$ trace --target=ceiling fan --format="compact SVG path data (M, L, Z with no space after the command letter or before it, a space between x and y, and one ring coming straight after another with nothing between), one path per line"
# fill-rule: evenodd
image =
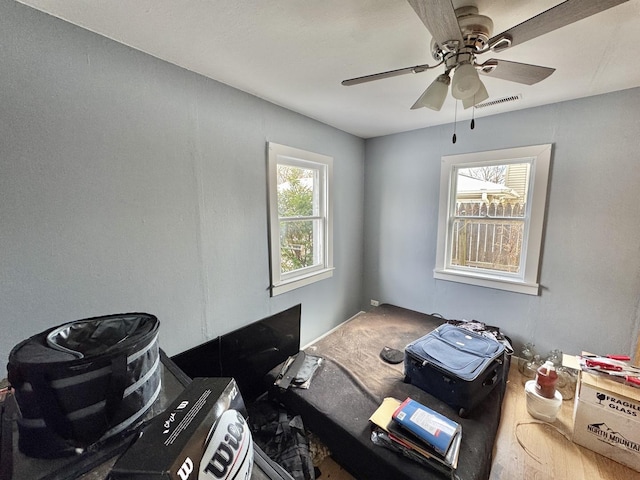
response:
M477 57L491 51L497 53L623 3L629 0L567 0L493 37L493 21L488 17L480 14L475 6L465 6L455 9L451 0L407 0L432 35L431 48L432 57L439 63L433 65L423 64L345 80L341 84L348 86L410 73L418 73L444 65L444 72L437 77L410 109L425 107L439 111L442 107L451 84L451 95L461 101L465 109L484 101L489 95L478 74L529 85L539 82L553 73L556 69L547 67L491 58L483 63L477 62Z

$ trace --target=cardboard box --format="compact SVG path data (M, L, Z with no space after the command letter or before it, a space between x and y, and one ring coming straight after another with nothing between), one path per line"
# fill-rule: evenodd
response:
M249 428L245 421L246 413L244 402L233 378L196 378L164 412L155 417L132 446L118 459L111 472L111 478L117 480L131 479L142 480L175 480L220 479L241 473L250 474L253 460L253 445ZM242 475L237 478L246 478Z
M640 389L615 381L604 375L591 374L586 372L580 372L574 407L574 423L573 442L583 446L636 470L640 472Z

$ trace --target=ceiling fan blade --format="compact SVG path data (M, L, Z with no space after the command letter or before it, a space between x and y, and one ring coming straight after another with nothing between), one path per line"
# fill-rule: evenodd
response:
M345 80L341 82L342 85L349 86L391 77L412 73L420 73L432 67L426 64L422 65L415 65L417 66L403 68L380 73L363 76Z
M463 39L455 12L451 0L407 0L417 14L440 47L444 47L449 41L457 41L459 45L463 45Z
M497 45L493 50L500 51L535 38L618 5L626 2L629 0L567 0L562 3L543 12L491 38L488 43L491 47ZM505 38L511 41L499 42Z
M505 80L511 81L528 85L532 85L543 80L553 73L556 70L553 68L534 65L495 59L489 59L481 67L478 73Z

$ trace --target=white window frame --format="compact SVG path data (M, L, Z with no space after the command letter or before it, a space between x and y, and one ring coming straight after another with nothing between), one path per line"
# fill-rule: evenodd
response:
M532 295L539 295L538 277L546 206L547 190L552 148L551 144L539 145L473 153L445 156L441 158L441 170L436 265L434 269L434 278L444 280ZM499 163L522 163L531 162L529 182L529 200L526 206L527 211L524 230L520 272L516 274L487 270L462 268L451 265L450 236L455 200L457 174L458 168L470 168Z
M268 181L269 203L269 240L271 269L271 295L275 296L312 283L331 277L334 269L333 262L333 205L332 184L333 158L328 156L307 151L268 141ZM321 249L322 262L318 265L300 269L291 272L281 273L280 219L278 214L277 169L278 165L288 165L298 167L317 169L319 173L318 184L319 204L320 210L318 215L322 231L314 241L314 245Z

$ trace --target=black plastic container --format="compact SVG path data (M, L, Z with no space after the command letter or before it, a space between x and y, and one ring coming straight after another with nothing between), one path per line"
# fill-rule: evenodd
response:
M21 414L18 420L19 450L26 455L39 458L54 458L78 453L96 442L101 441L133 427L139 422L158 396L161 384L158 338L159 321L155 316L144 313L129 313L89 318L67 323L40 333L16 345L10 353L7 368L9 381L15 390L15 397Z

